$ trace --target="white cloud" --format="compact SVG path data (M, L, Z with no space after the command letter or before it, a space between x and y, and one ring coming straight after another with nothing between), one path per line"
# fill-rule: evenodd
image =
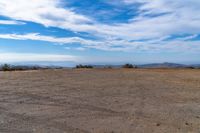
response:
M167 51L185 51L185 50L189 51L193 50L194 51L200 50L199 43L200 45L200 41L194 41L190 40L193 39L198 36L196 35L186 36L177 38L172 40L166 40L168 41L164 40L167 39L171 36L167 36L155 39L151 39L143 41L136 41L120 40L113 38L109 38L106 40L98 40L100 41L94 40L89 40L77 37L70 37L62 38L50 36L41 35L37 33L31 33L27 34L0 34L0 38L6 39L23 40L27 40L44 41L48 42L57 43L61 45L64 45L77 43L83 45L80 47L75 48L65 47L66 50L76 50L83 51L87 48L100 49L98 50L113 51L149 51L149 52L162 50Z
M199 36L196 34L194 35L184 37L176 38L176 40L180 40L185 41L193 39Z
M0 20L0 24L11 25L22 25L26 23L18 21L12 20Z
M63 49L70 50L71 50L71 47L66 47Z
M7 16L13 19L20 20L29 21L38 23L42 24L46 26L51 26L69 29L79 29L76 26L80 25L80 27L86 23L92 22L91 21L88 17L74 13L73 11L69 9L65 9L61 7L62 2L61 2L57 0L43 0L38 2L38 0L1 0L0 3L0 14L6 16Z
M74 61L74 62L79 60L79 57L74 56L70 55L66 55L50 54L43 54L27 53L0 53L0 61L3 62L27 62L44 61L48 61L52 62L59 61Z
M200 1L196 0L191 0L187 1L181 0L120 0L128 4L142 3L139 9L139 13L128 22L127 23L109 24L103 24L87 16L75 13L72 9L62 7L62 2L59 0L43 0L39 2L36 0L0 0L0 15L6 16L16 20L30 21L42 24L46 26L51 26L74 31L81 31L89 33L94 36L101 38L101 40L96 41L76 37L66 38L59 38L47 36L42 35L33 33L22 35L12 34L8 34L0 35L1 38L24 40L36 40L52 42L64 44L73 43L81 43L84 47L100 49L105 50L115 51L148 50L179 50L188 48L193 49L197 49L200 47L196 44L200 42L198 41L187 40L196 37L196 34L200 34ZM166 41L165 42L163 38L176 35L183 35L185 34L189 34L189 36L185 38L181 38L176 40ZM158 15L161 13L165 15ZM136 41L138 40L144 40L142 41ZM176 47L179 45L181 47Z
M128 4L142 3L142 4L139 9L139 13L138 16L132 18L132 19L133 20L128 23L124 23L113 26L106 29L112 29L110 30L105 30L107 33L115 36L127 39L149 39L156 38L164 36L172 35L189 34L196 34L200 33L200 13L199 15L200 9L200 1L196 0L191 0L187 1L181 0L124 0L125 3Z
M29 40L44 41L55 43L64 44L74 43L78 43L88 45L93 45L97 43L96 41L88 40L77 37L72 37L58 38L50 36L41 35L38 33L31 33L27 34L0 34L0 38L5 39L23 40Z
M85 51L87 49L83 47L77 47L73 48L69 47L65 47L66 50L72 50Z
M70 9L61 7L62 3L58 0L43 0L39 2L36 0L29 0L31 1L23 0L11 0L13 1L5 0L0 0L0 14L10 17L13 19L19 20L30 21L42 24L46 26L52 26L61 28L65 29L69 29L73 31L82 31L92 33L96 33L97 36L103 36L107 39L107 36L112 36L124 39L124 38L129 40L134 39L139 39L154 38L164 36L171 34L185 33L189 33L194 34L200 31L200 24L199 26L200 18L200 14L199 16L200 9L196 8L200 6L200 3L195 0L191 0L190 2L186 2L181 0L173 1L175 0L155 0L151 1L147 0L125 0L126 3L135 3L137 2L144 3L140 9L141 11L138 17L132 19L138 21L132 21L128 23L123 23L115 25L111 25L101 24L101 22L96 22L89 17L75 13ZM160 16L153 18L145 17L142 15L147 14L167 13L169 12L171 13L164 16Z
M83 47L79 47L77 48L76 49L76 50L81 51L85 51L87 49Z

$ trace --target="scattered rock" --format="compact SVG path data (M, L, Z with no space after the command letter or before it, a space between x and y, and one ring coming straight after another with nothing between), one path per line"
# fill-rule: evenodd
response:
M158 123L157 122L156 126L160 126L162 124Z

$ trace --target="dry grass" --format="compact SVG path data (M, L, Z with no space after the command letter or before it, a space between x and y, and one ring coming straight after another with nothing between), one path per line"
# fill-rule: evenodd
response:
M25 133L29 132L44 133L60 133L64 132L71 133L199 133L200 129L200 70L180 69L92 69L90 70L82 69L76 70L51 70L12 72L0 72L0 132L17 133Z

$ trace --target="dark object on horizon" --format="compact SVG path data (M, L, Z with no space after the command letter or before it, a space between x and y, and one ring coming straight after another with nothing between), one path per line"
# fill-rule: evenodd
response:
M105 66L104 68L108 69L112 69L114 67L110 66Z
M185 68L191 69L195 69L196 68L192 66L189 66Z
M165 62L163 63L157 63L149 64L139 65L140 68L184 68L189 67L187 65L172 63Z
M48 69L59 69L62 67L46 67L42 66L44 67L40 66L18 66L6 64L4 64L0 66L0 71L18 71L33 70Z
M131 64L126 64L121 67L123 68L136 68L138 67Z
M5 64L2 66L2 70L5 71L10 71L11 70L11 66L7 64Z
M78 64L80 65L76 65L76 67L77 69L82 68L90 68L90 69L94 67L90 65L86 65Z
M163 63L156 63L150 64L138 65L139 68L185 68L192 69L196 69L200 67L200 65L196 64L198 65L187 65L183 64L171 63L165 62Z

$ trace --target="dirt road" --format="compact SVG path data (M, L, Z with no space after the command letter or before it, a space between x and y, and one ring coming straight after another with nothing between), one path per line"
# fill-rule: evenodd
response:
M193 70L187 69L183 70L139 69L98 69L84 70L51 70L12 72L0 72L0 133L200 133L200 70Z

